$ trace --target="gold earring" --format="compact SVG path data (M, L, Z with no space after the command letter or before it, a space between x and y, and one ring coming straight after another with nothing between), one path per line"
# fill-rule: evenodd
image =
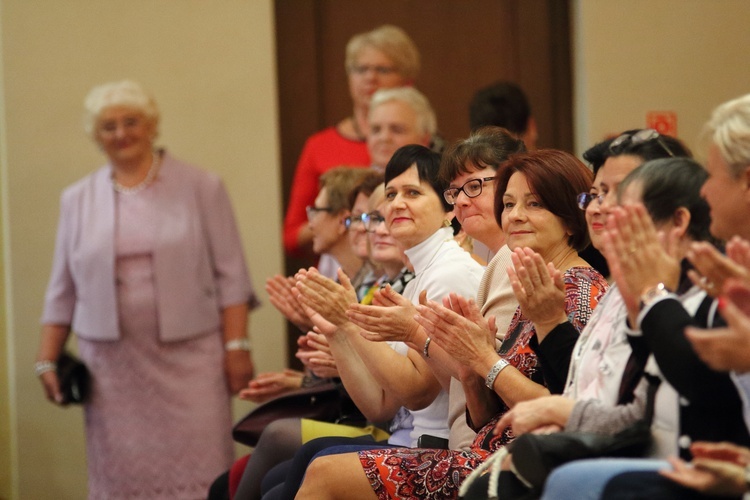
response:
M443 221L443 226L446 227L450 227L451 225L451 221L450 221L446 219L446 220Z

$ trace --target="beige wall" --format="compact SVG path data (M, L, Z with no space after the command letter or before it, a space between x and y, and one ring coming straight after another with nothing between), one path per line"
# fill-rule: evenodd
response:
M580 153L606 135L628 129L644 127L647 112L651 110L668 110L676 112L678 117L678 136L690 146L695 148L700 129L715 106L731 98L750 92L750 65L747 60L750 43L750 2L744 0L574 0L573 5L576 150Z
M60 191L101 164L104 159L81 129L81 102L88 89L96 83L129 77L140 81L154 93L163 113L161 143L178 156L221 174L230 191L255 283L266 305L251 316L258 369L277 369L283 366L282 322L268 302L262 285L266 277L281 270L280 227L281 218L275 77L273 6L272 0L225 0L220 2L159 0L0 0L2 94L2 169L2 219L5 266L8 315L3 317L0 346L2 372L0 402L0 498L85 498L86 482L81 408L57 409L45 401L32 369L38 338L38 320L51 262Z

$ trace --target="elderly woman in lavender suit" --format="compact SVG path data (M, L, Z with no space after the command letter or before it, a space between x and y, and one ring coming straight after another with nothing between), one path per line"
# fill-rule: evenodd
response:
M75 331L80 355L92 374L93 386L85 410L90 498L203 498L213 478L232 464L230 395L246 385L254 372L247 337L248 311L258 303L249 278L229 198L219 178L180 161L154 147L159 115L153 99L135 82L123 81L94 87L85 101L88 131L108 159L108 164L63 191L53 267L45 299L41 343L35 368L50 402L63 404L55 364L71 331Z

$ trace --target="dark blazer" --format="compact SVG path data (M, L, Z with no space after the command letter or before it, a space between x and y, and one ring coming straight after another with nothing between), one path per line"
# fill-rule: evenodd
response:
M750 435L744 422L741 398L728 373L714 371L701 361L684 335L684 327L691 325L705 327L721 326L724 322L722 318L710 314L712 299L706 298L699 308L695 318L691 316L677 299L667 298L656 303L647 311L640 324L643 336L664 377L680 394L680 437L678 441L681 457L690 459L689 446L693 441L729 441L750 447Z

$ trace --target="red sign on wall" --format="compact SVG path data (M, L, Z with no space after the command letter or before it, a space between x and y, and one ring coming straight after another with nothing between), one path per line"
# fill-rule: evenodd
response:
M651 128L664 135L669 135L675 137L677 136L677 116L675 112L671 111L651 111L647 113L646 122L648 128Z

